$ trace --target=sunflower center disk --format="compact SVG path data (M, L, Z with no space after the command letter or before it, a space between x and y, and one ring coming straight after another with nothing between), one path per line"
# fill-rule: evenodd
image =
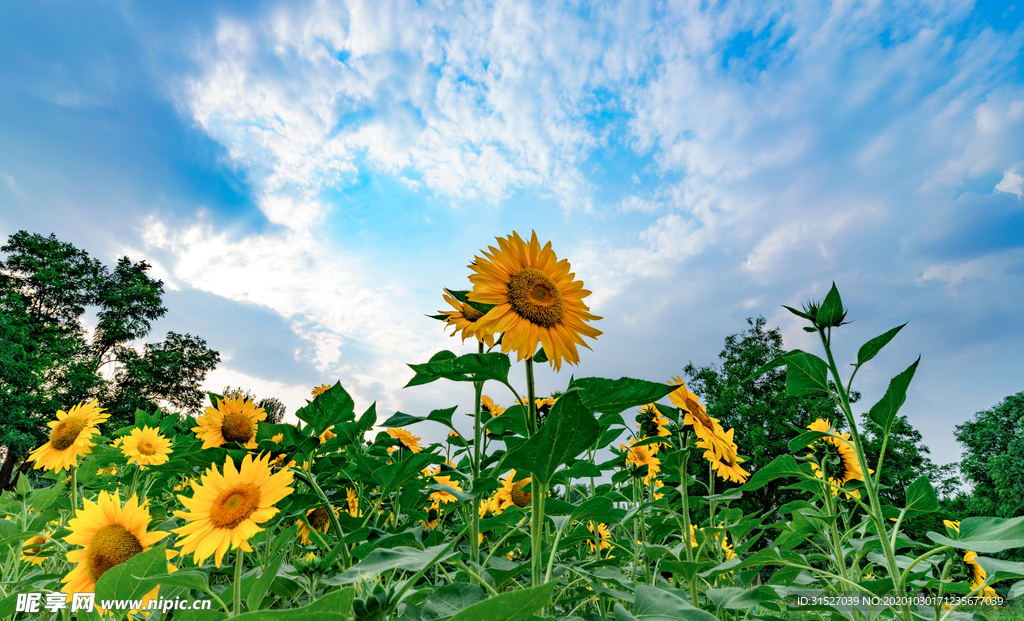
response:
M138 450L142 455L151 456L156 454L156 450L155 446L150 442L145 440L138 443Z
M255 430L255 426L250 418L242 413L233 412L224 416L222 427L222 435L226 441L233 442L245 443L254 437Z
M508 286L508 299L513 310L520 316L541 327L550 328L560 324L565 312L565 304L562 294L554 280L542 271L534 268L525 268L512 276Z
M513 503L520 508L524 508L530 505L532 501L532 493L522 491L519 487L515 487L510 493Z
M307 517L310 526L319 531L325 530L329 520L329 516L326 510L322 507L318 507L311 512Z
M93 537L86 549L86 569L91 579L95 582L109 569L126 561L144 550L135 536L130 533L120 524L110 524L99 529Z
M258 508L260 499L260 491L258 487L250 483L243 483L231 487L221 492L219 496L214 500L210 509L210 520L213 525L219 528L232 529L236 527L251 515Z
M462 313L465 319L471 322L475 322L482 317L483 317L483 313L480 312L473 308L467 304L465 304L461 307L463 308Z
M82 431L87 425L87 421L85 417L81 416L68 416L62 420L52 431L50 437L50 443L53 448L57 450L64 450L73 445Z

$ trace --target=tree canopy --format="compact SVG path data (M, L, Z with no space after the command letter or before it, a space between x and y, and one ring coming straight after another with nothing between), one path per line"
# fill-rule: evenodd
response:
M967 501L967 509L971 515L993 515L1001 517L1013 517L1024 515L1024 391L1008 397L992 408L975 414L973 418L956 427L954 433L957 440L965 448L960 468L965 479L973 484L973 490Z
M0 249L6 256L0 263L0 385L0 443L5 448L0 473L0 489L10 486L16 468L29 450L48 439L46 424L60 408L66 410L80 401L95 399L112 414L106 428L116 429L132 422L136 408L152 411L162 404L181 411L198 412L204 396L199 387L207 372L216 367L221 357L197 336L169 332L162 342L141 345L141 353L131 345L149 334L153 321L165 315L162 281L149 277L150 264L123 256L111 270L82 250L55 237L18 231ZM95 312L95 328L88 332L82 320L88 310Z

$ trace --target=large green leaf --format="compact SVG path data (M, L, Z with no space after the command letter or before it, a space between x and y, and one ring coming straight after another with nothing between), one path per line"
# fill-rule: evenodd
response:
M161 574L166 574L168 569L166 546L162 542L148 551L136 555L123 563L115 566L104 572L96 584L95 591L95 600L97 604L105 600L139 600L153 588L152 584L138 579ZM115 615L122 616L129 611L113 611Z
M735 610L743 610L752 608L758 605L761 599L759 591L759 587L755 586L748 589L744 589L736 587L730 587L718 589L708 589L706 592L707 597L714 603L718 612L726 609Z
M400 547L385 549L378 548L374 550L361 561L348 569L331 581L330 584L349 584L357 582L363 577L367 577L395 569L417 572L433 562L450 544L442 544L421 550L408 547ZM435 562L441 562L457 554L453 552L441 557Z
M248 612L232 618L245 621L348 621L351 612L354 599L354 589L348 588L330 591L309 605L300 608L281 610L263 610Z
M938 543L963 550L969 550L981 554L987 554L996 553L1006 549L1024 547L1024 517L1011 518L973 517L961 521L958 539L952 539L934 532L927 533L928 537Z
M1015 579L1024 578L1024 563L1008 561L1004 560L979 556L976 559L978 563L986 572L986 580L990 583L996 582L1008 579Z
M906 493L906 505L905 509L907 517L931 513L939 510L939 502L934 490L927 476L921 476L910 484Z
M453 406L449 408L434 410L426 417L422 417L414 416L400 412L397 412L385 421L382 426L387 428L400 427L425 421L439 422L449 428L455 430L451 419L458 406Z
M786 383L787 393L791 396L799 396L821 392L828 393L827 372L827 363L817 356L798 350L793 350L786 355L787 372L786 377Z
M371 478L383 487L381 494L385 495L399 488L408 480L416 476L428 465L438 463L443 463L444 457L431 453L421 452L413 455L399 462L382 466L373 471Z
M671 592L646 585L637 585L635 592L635 600L632 613L639 621L718 621L717 617L707 612L693 606L690 602Z
M454 381L475 381L494 380L506 383L511 363L508 355L499 353L469 354L458 356L449 351L443 351L436 354L426 364L407 365L415 371L415 375L405 387L421 385L441 379L448 379Z
M296 417L312 426L314 430L314 435L318 436L331 425L354 420L354 401L346 390L337 382L326 391L314 397L313 401L296 411Z
M622 378L615 380L600 378L582 378L573 380L569 387L581 387L584 391L582 398L584 406L592 412L604 414L609 413L619 413L629 408L654 403L678 388L667 384L631 378Z
M908 324L905 323L892 329L881 335L870 340L862 346L858 352L857 366L861 366L875 357L886 344L891 341L900 330Z
M807 431L800 434L789 442L788 446L790 453L796 453L824 437L832 435L827 432L815 431Z
M809 478L809 474L801 468L792 455L786 454L777 457L767 465L755 471L748 482L739 489L746 491L754 491L777 479L787 477L794 477Z
M475 604L486 599L486 593L478 586L460 582L456 582L435 588L420 608L420 614L422 621L433 621L437 619L446 619Z
M263 573L254 582L247 596L247 602L250 610L258 610L261 605L273 582L277 578L279 569L286 555L278 553L283 544L293 540L298 529L298 525L293 525L275 538L269 555L269 560L263 569Z
M612 500L604 496L598 496L585 501L574 510L571 515L572 520L581 522L588 521L593 521L597 523L617 523L626 514L625 510L616 508Z
M550 603L553 592L558 585L557 580L537 587L515 590L501 594L468 607L452 617L450 621L513 621L522 619L542 609Z
M584 406L580 390L571 390L559 398L549 414L548 418L541 430L518 447L507 454L503 461L503 467L521 469L531 472L541 484L547 484L558 467L586 451L598 437L600 429L592 413Z
M907 390L920 361L920 356L914 363L890 381L889 385L881 400L872 407L869 412L869 417L882 428L884 433L888 433L899 410L905 401Z

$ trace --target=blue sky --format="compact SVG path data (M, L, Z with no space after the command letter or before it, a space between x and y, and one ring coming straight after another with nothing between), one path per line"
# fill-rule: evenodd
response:
M207 386L239 385L282 398L293 412L314 385L341 379L361 408L418 413L472 400L463 387L434 384L405 390L409 363L424 361L439 348L470 351L424 315L442 309L441 288L468 287L466 265L497 236L536 230L586 283L602 335L576 368L540 374L542 391L564 387L570 374L666 380L688 364L714 363L724 339L759 314L783 329L787 347L815 348L782 306L824 296L834 279L855 321L838 336L840 356L852 360L860 343L906 320L910 325L859 378L865 409L881 396L890 377L923 356L905 408L940 463L960 459L952 427L1024 387L1024 62L1024 5L1001 2L732 2L628 3L202 2L140 3L125 1L0 4L0 237L24 228L72 242L111 264L124 254L153 263L170 309L150 340L169 330L202 335L225 359Z

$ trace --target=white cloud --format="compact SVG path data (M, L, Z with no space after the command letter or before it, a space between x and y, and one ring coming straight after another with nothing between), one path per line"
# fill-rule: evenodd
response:
M1019 199L1024 193L1024 177L1017 173L1015 167L1005 171L1002 180L995 186L995 190L999 192L1010 193L1017 195Z

